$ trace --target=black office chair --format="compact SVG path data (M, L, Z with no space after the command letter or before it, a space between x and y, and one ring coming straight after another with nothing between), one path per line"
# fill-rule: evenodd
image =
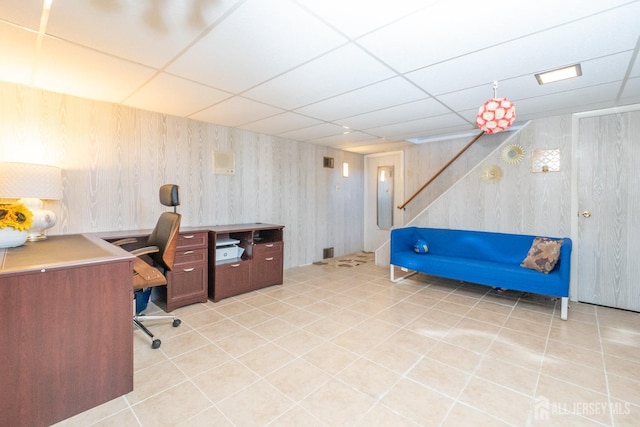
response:
M176 208L179 204L178 185L167 184L160 187L159 195L161 203L166 206L172 206L175 211L162 213L146 243L146 246L129 251L137 257L134 261L134 272L133 281L134 293L138 297L142 297L142 290L167 284L166 272L172 270L176 251L181 215L176 212ZM152 320L173 319L173 327L179 326L181 321L173 315L146 315L137 313L134 303L133 324L149 336L152 341L152 348L156 349L160 347L161 343L142 322L146 320ZM137 242L134 237L111 242L119 246ZM152 265L138 258L147 254L152 261Z

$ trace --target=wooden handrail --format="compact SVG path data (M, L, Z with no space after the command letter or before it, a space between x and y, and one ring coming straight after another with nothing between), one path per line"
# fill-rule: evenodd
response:
M400 209L404 209L407 204L409 203L434 180L472 145L485 133L482 131L474 137L469 143L448 162L430 179L418 190L406 201L401 205L396 208Z

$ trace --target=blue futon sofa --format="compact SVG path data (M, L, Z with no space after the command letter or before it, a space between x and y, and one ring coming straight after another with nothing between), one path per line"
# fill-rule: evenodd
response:
M550 272L546 273L520 266L529 251L536 236L464 230L412 227L392 229L390 247L391 281L398 282L417 272L472 283L557 297L561 298L561 319L567 320L570 273L570 259L572 243L569 238L548 238L561 241L558 261ZM399 267L408 274L395 278L395 267Z

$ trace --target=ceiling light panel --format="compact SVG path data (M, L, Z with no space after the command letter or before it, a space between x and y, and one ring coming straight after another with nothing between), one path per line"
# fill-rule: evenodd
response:
M580 64L575 64L570 66L560 68L544 72L535 74L536 79L540 85L551 83L574 78L582 76L582 70Z
M194 46L166 69L170 72L191 79L200 81L212 86L224 88L235 93L239 93L276 76L302 63L312 59L346 42L344 38L298 6L287 1L277 1L249 0L240 7Z

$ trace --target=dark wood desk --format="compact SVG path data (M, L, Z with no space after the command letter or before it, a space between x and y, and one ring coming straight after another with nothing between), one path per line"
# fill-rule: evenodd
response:
M51 236L45 241L27 243L22 247L0 250L0 312L2 316L2 332L0 336L0 426L47 426L120 396L133 390L132 271L133 256L99 238L86 235Z

